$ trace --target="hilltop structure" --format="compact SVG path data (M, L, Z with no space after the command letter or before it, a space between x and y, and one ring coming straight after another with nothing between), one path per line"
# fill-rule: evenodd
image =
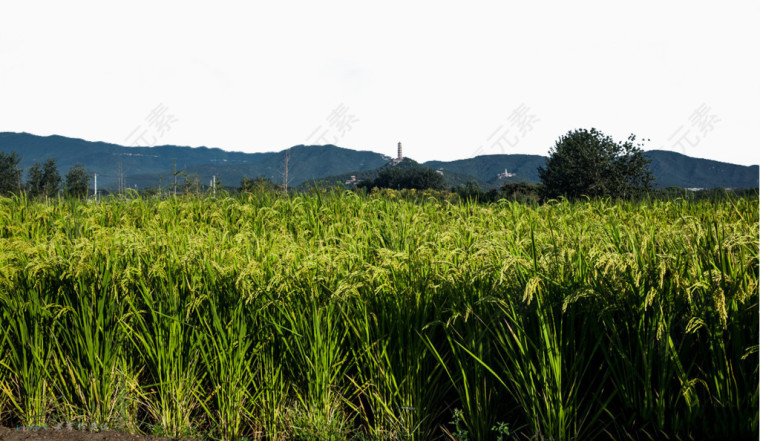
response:
M397 158L396 158L392 161L392 165L396 165L402 162L403 160L402 150L402 146L401 142L398 142L397 153Z

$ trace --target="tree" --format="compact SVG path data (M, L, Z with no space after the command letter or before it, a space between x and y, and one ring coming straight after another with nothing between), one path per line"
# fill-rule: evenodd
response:
M61 178L57 168L55 159L51 158L42 163L36 162L28 171L27 187L30 194L35 197L40 196L54 197L60 188Z
M399 189L427 189L442 190L444 187L443 177L434 170L427 167L412 167L408 168L392 167L387 167L382 169L376 179L364 181L358 184L358 187L374 188L372 187Z
M18 166L20 158L16 152L8 154L4 152L0 152L0 196L6 196L15 193L20 193L20 170Z
M89 175L82 164L76 164L68 170L70 171L66 175L66 187L68 195L78 198L83 198L87 196L90 179Z
M558 140L552 149L544 167L539 167L538 172L543 185L542 194L543 198L554 198L562 196L572 199L584 196L594 197L607 196L615 198L627 198L635 196L651 188L653 178L649 168L649 159L644 156L640 144L634 145L636 138L632 133L625 142L616 142L610 137L593 128L591 130L581 129L569 132Z
M200 179L197 173L192 175L183 170L180 174L183 178L182 191L184 195L190 195L194 187L196 195L200 193Z
M32 196L37 196L43 194L43 175L42 166L38 161L31 166L27 172L27 178L26 185L28 193Z
M469 181L465 184L461 184L451 189L453 192L458 194L461 199L466 200L480 201L483 197L484 193L477 182L478 181Z
M538 202L540 199L540 195L542 191L541 185L522 182L505 183L501 188L500 191L502 197L509 200L523 202Z
M261 176L252 179L245 176L241 180L240 186L242 192L270 191L276 190L277 186L268 178Z

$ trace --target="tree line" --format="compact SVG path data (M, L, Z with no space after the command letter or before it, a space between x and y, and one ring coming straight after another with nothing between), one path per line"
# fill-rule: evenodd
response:
M538 201L564 197L570 199L605 197L627 199L639 197L651 191L654 179L649 168L649 160L644 156L641 143L636 143L636 136L632 134L624 141L617 142L597 129L576 129L561 137L550 150L545 166L538 168L540 184L509 183L496 190L482 191L475 180L450 189L461 198L486 202L493 202L499 199L509 199L523 201ZM444 186L442 177L434 170L426 167L415 167L403 169L385 168L377 178L360 183L357 187L362 188L423 189L441 190Z
M545 166L538 168L540 184L510 183L498 190L482 191L475 181L450 189L462 198L487 202L504 198L525 201L538 201L564 197L570 199L604 197L628 199L647 194L652 190L654 179L649 168L649 160L644 156L641 143L636 144L636 135L630 135L626 141L616 141L595 128L574 130L559 138L550 150ZM90 183L90 176L81 164L74 165L66 175L64 188L54 159L36 163L27 171L26 181L22 183L19 157L15 152L10 154L0 153L0 194L7 195L24 191L34 197L52 197L62 191L71 196L85 197ZM417 166L413 167L386 167L380 170L376 178L360 182L356 188L420 189L445 190L443 177L436 171L427 167ZM241 182L240 189L245 192L257 189L278 190L278 185L263 177L252 179L245 177ZM176 195L178 173L175 163L174 179L174 191ZM196 177L194 184L199 189L201 184Z
M51 158L41 163L36 161L27 171L26 179L22 181L22 170L19 165L21 159L16 152L8 153L0 152L0 195L7 196L24 192L33 197L41 198L48 197L55 197L61 192L71 197L83 198L87 196L90 181L90 176L82 164L77 164L71 167L63 179L59 173L55 159Z

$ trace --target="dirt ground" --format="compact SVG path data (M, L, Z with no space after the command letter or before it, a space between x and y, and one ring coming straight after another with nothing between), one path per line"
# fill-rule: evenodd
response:
M34 430L23 430L4 427L0 427L0 441L61 441L65 440L82 441L175 441L195 441L188 438L177 439L152 436L141 436L112 431L108 431L94 432L51 428Z

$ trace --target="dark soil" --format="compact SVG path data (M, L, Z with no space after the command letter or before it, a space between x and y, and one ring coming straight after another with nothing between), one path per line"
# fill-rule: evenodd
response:
M113 431L105 431L95 432L50 428L43 428L32 430L15 429L4 427L0 427L0 441L60 441L64 440L83 441L176 441L195 441L189 438L171 438L152 436L142 436Z

